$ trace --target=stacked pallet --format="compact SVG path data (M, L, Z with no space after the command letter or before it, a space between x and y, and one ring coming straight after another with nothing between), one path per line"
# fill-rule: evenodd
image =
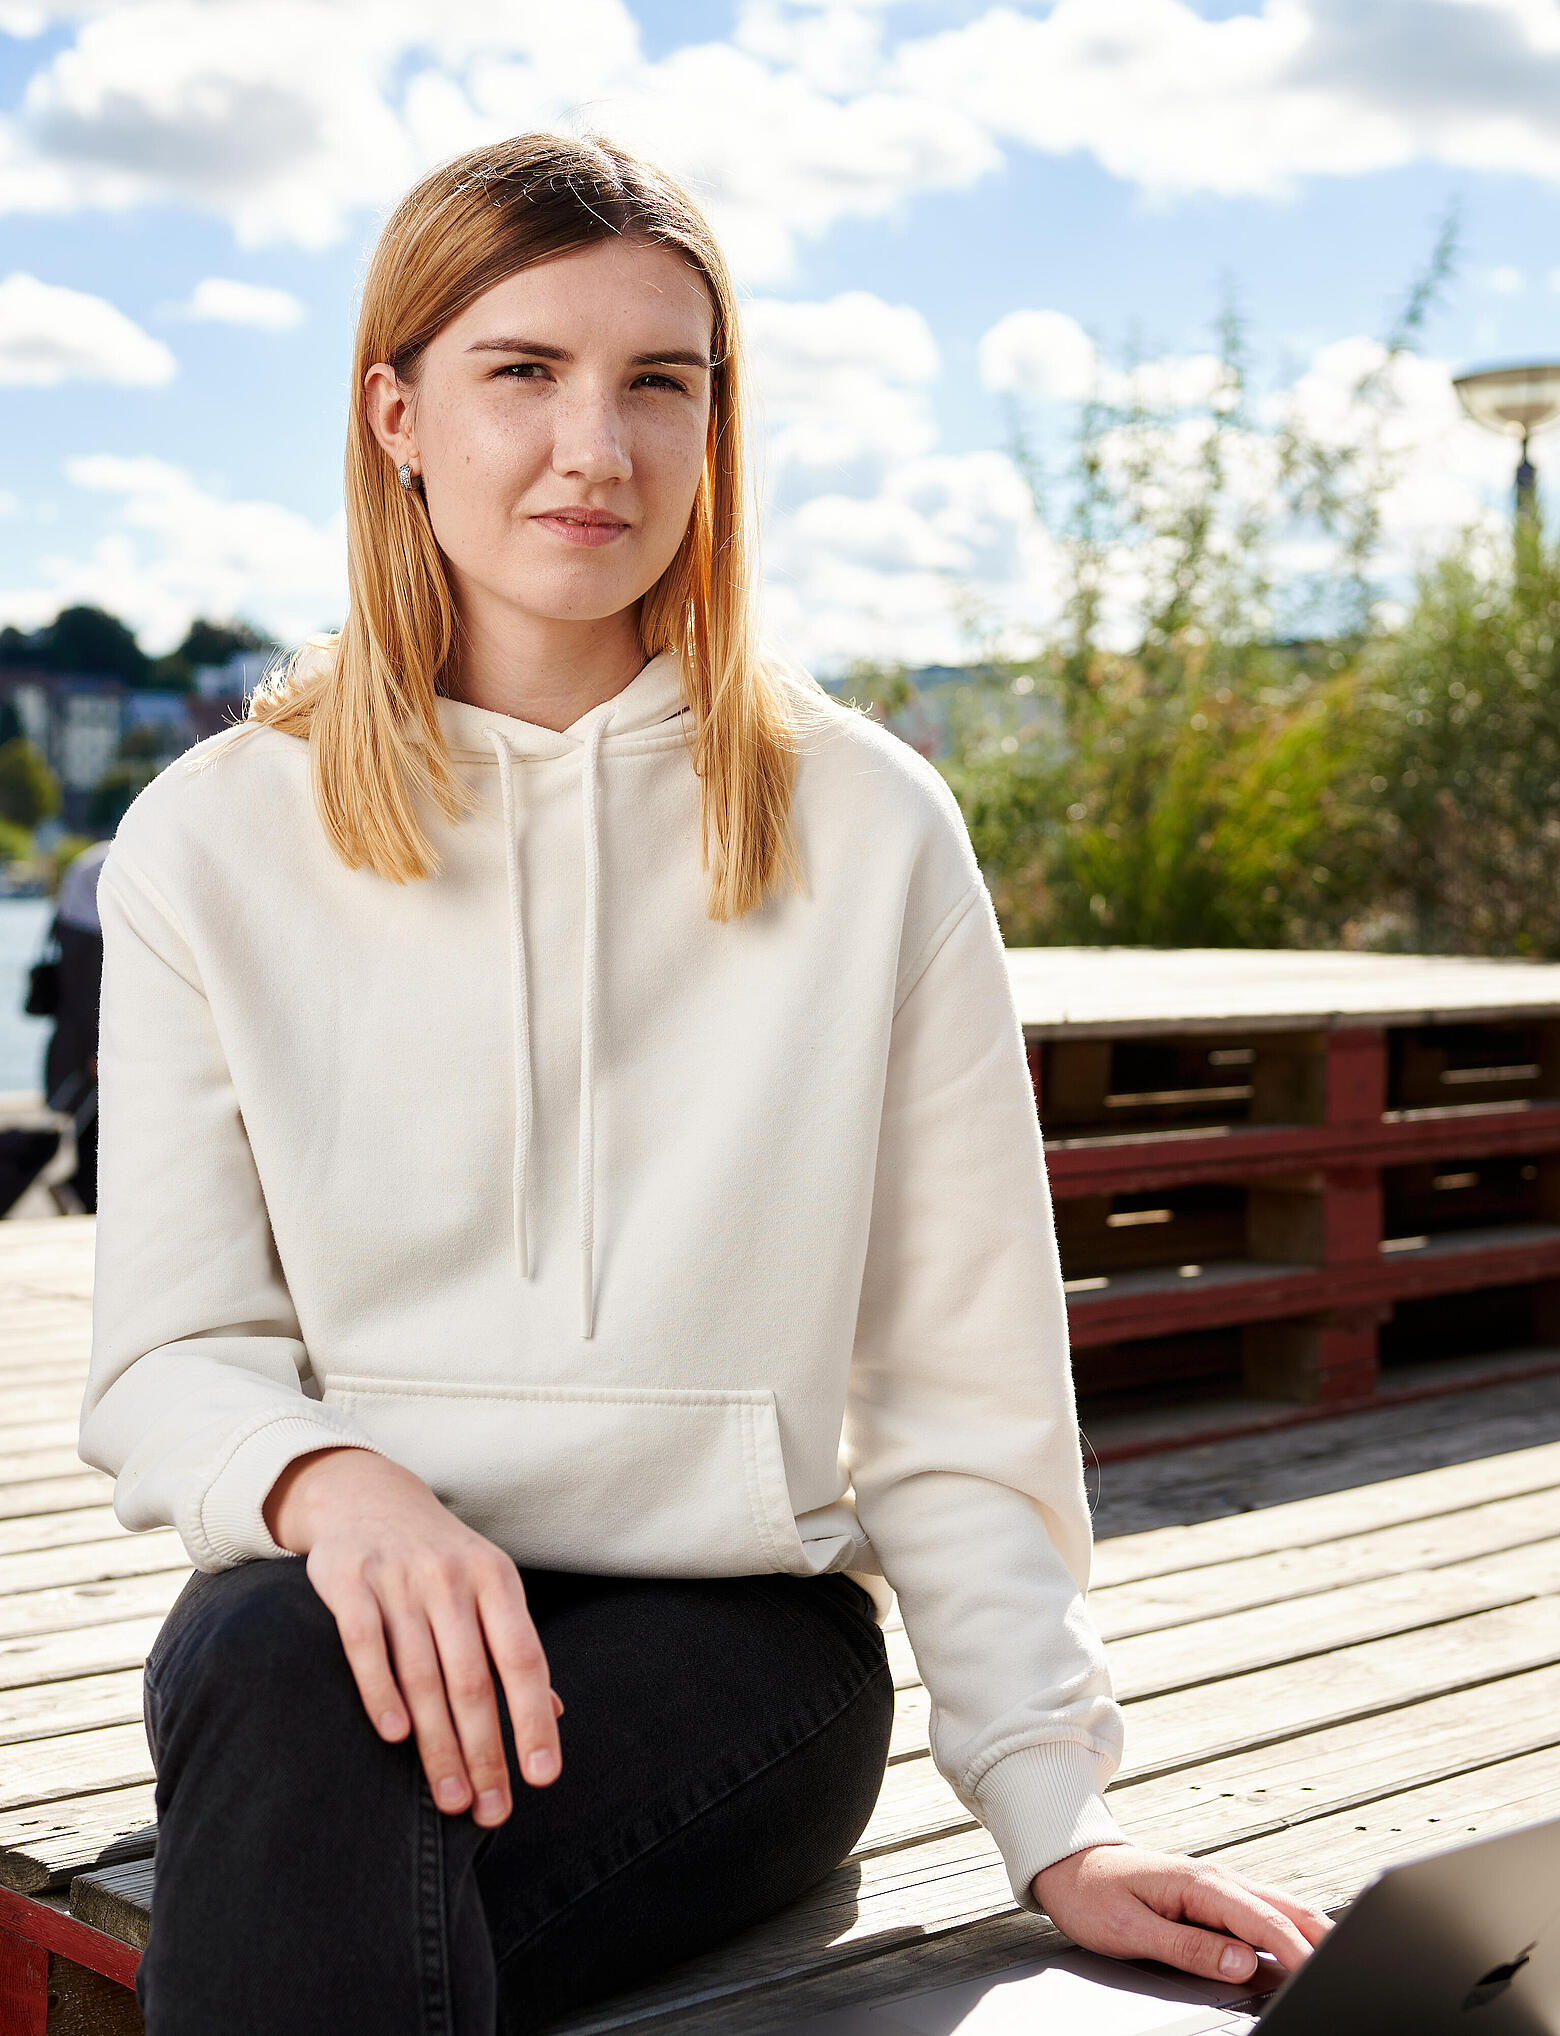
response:
M1406 1374L1435 1386L1434 1359L1518 1354L1530 1372L1560 1354L1560 965L1380 955L1031 948L1008 955L1049 1157L1080 1397L1088 1408L1148 1389L1243 1393L1255 1404L1323 1408L1371 1403Z

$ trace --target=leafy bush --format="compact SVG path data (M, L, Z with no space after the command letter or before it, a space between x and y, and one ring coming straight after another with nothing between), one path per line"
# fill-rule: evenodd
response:
M39 822L59 812L62 801L60 781L38 748L24 736L17 736L0 745L0 818L17 828L30 832Z
M1514 547L1490 553L1470 540L1422 576L1410 614L1399 629L1372 646L1365 666L1374 691L1379 771L1374 782L1388 818L1379 883L1383 907L1373 943L1419 950L1560 957L1560 546L1547 544L1536 524L1524 518Z

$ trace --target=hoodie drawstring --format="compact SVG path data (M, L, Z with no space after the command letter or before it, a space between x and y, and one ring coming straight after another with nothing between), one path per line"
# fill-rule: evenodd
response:
M581 790L585 884L579 1056L580 1064L578 1194L582 1337L593 1337L594 1299L594 1076L596 1008L596 958L600 859L599 855L597 781L600 744L610 713L592 722L584 747ZM516 1259L522 1279L530 1276L526 1206L529 1156L534 1106L518 841L515 821L514 752L499 730L487 730L499 768L506 842L515 1115L512 1184L513 1233Z
M507 849L505 858L509 905L510 963L514 1104L512 1206L515 1255L521 1278L529 1278L529 1256L526 1217L527 1171L533 1111L533 1098L524 935L521 901L513 774L514 752L497 730L488 731L499 768Z

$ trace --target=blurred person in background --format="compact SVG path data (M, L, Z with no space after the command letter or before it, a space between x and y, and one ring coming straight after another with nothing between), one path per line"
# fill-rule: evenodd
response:
M71 1177L55 1186L56 1199L85 1213L95 1213L97 1198L97 1068L99 1001L103 959L103 942L97 902L97 879L111 843L107 840L94 843L71 860L60 885L54 930L59 949L55 1025L45 1054L44 1087L48 1107L73 1117L77 1165Z
M98 875L111 843L93 843L71 861L63 878L44 953L30 971L25 1009L30 1016L54 1018L43 1067L44 1101L57 1121L11 1125L0 1131L0 1218L9 1213L55 1160L61 1141L60 1115L72 1120L75 1168L67 1178L47 1182L48 1191L62 1213L95 1213L97 1194L97 1069L99 1000L104 954L97 902Z

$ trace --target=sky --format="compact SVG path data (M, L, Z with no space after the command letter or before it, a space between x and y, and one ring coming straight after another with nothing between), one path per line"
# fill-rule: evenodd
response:
M777 648L826 677L860 657L942 664L972 655L974 611L1018 641L1056 614L1059 545L1011 456L1011 416L1020 403L1047 458L1060 459L1077 398L1131 357L1156 363L1167 403L1195 403L1221 305L1239 304L1264 386L1324 423L1383 336L1452 206L1461 218L1459 265L1399 377L1400 478L1387 505L1393 568L1403 574L1471 522L1497 523L1509 498L1514 449L1460 416L1449 377L1473 366L1560 358L1560 0L656 0L0 0L0 621L34 628L67 602L93 601L124 615L153 653L176 644L193 615L248 618L286 642L339 623L345 606L340 471L355 288L383 216L426 168L480 141L531 128L602 132L662 162L700 196L738 276L763 399L766 631Z

